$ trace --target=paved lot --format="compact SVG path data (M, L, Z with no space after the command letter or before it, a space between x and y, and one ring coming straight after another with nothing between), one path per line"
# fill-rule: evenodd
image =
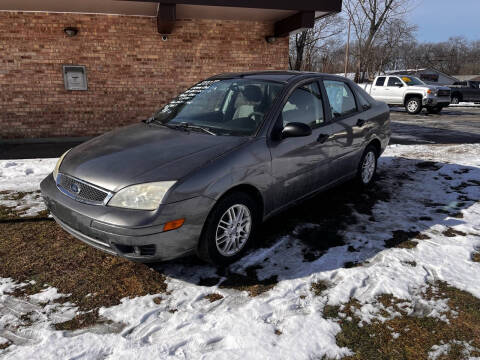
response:
M424 110L421 114L415 115L408 115L403 108L391 108L392 129L393 133L391 143L396 144L451 144L474 143L480 143L480 107L457 107L444 109L441 114L435 115L427 114Z
M393 136L392 134L391 144L447 144L480 143L480 107L457 107L444 109L440 115L432 115L428 114L424 111L418 115L408 115L403 108L392 108L391 113ZM57 143L25 144L0 144L0 159L11 159L44 158L58 157L68 149L80 144L80 142L61 142Z

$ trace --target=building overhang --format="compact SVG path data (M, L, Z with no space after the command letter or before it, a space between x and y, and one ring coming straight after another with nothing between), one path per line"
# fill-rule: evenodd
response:
M342 0L223 0L174 0L163 2L156 0L44 0L2 0L0 4L0 11L64 12L71 13L89 13L146 16L157 17L158 32L167 34L173 33L176 19L208 19L258 21L268 21L276 24L273 36L279 37L308 28L312 27L316 18L323 17L330 14L340 12L342 7Z

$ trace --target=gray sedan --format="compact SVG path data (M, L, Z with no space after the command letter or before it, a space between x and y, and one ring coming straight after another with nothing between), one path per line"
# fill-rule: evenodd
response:
M309 196L353 178L362 186L370 184L376 170L377 160L388 144L390 133L389 109L386 104L374 100L354 83L342 77L315 73L270 71L218 75L200 82L181 94L148 119L140 123L114 130L71 149L60 158L52 174L42 181L41 190L48 208L60 226L77 238L98 249L136 261L146 262L170 259L193 253L212 264L223 265L236 261L248 247L259 224L267 218Z

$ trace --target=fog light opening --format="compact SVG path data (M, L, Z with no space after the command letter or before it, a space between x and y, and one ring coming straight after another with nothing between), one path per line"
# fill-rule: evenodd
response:
M163 231L168 231L177 229L181 227L184 223L185 219L178 219L166 223L163 228Z

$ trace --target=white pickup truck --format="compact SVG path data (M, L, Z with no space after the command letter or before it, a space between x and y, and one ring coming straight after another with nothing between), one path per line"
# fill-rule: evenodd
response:
M409 114L417 114L421 112L422 108L426 108L429 113L440 113L442 109L450 104L451 98L451 91L449 87L441 86L428 85L419 79L409 75L393 75L391 76L378 76L372 84L360 84L360 86L368 92L375 100L382 101L392 106L404 106L406 110Z

